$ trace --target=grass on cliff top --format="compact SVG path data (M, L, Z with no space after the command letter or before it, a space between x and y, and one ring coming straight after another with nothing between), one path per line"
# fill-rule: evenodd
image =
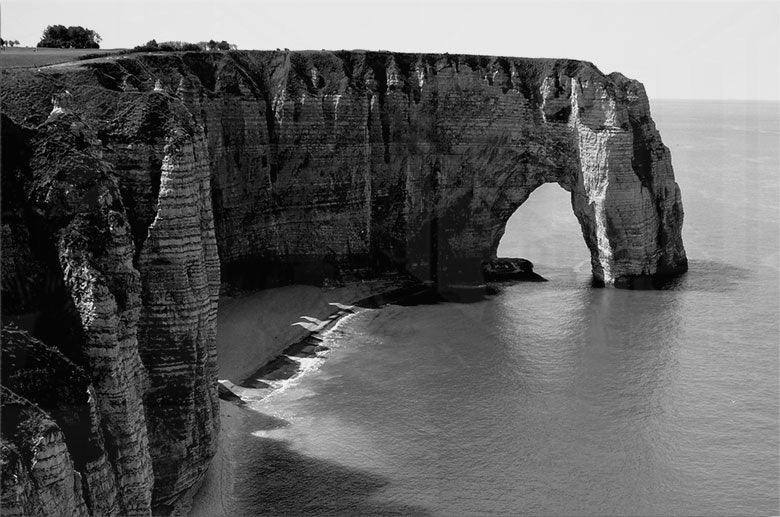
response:
M33 47L20 47L16 48L5 48L0 51L0 69L18 68L37 67L73 61L81 59L85 56L92 55L99 55L116 53L126 51L123 49L70 49L48 48L38 48L37 50Z

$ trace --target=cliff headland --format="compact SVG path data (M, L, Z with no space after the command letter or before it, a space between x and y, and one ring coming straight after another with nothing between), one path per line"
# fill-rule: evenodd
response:
M218 301L221 285L248 289L331 278L372 278L392 271L441 287L483 282L483 262L493 260L508 218L540 184L555 182L571 193L572 207L590 251L594 279L605 286L628 287L685 271L687 263L681 237L683 210L668 151L656 130L642 84L616 73L605 75L590 63L571 60L355 51L326 52L235 51L126 54L32 69L5 70L0 81L2 121L2 288L3 344L2 507L4 514L144 514L167 511L200 482L217 448L219 424L216 339Z

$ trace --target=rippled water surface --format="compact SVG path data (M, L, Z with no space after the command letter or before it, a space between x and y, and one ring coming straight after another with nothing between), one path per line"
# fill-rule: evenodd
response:
M778 514L779 318L780 105L776 103L723 103L654 101L652 112L672 156L686 211L684 235L691 271L666 291L629 291L591 288L588 255L565 192L555 185L538 189L511 220L499 252L531 259L548 283L511 284L498 295L478 303L387 307L352 315L328 336L329 354L321 366L260 403L249 422L254 432L245 445L238 490L243 512L294 513L573 514Z

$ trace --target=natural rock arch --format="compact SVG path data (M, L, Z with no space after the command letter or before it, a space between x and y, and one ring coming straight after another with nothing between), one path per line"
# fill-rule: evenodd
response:
M424 186L419 194L421 220L410 222L410 227L421 229L422 234L412 240L409 251L424 256L411 259L411 269L421 276L435 277L440 283L478 282L479 261L493 258L509 218L537 187L546 183L557 183L571 194L572 209L580 224L584 240L590 251L593 279L602 284L628 287L655 277L679 273L686 269L687 263L681 239L682 207L679 188L675 183L668 149L664 146L649 114L649 105L642 85L613 73L610 82L600 83L586 73L584 79L565 75L549 76L541 84L541 122L524 132L521 138L483 143L458 157L461 167L441 167L438 163L432 175L437 179L417 183ZM427 258L437 272L425 271L425 253L436 254ZM425 242L436 241L434 247Z

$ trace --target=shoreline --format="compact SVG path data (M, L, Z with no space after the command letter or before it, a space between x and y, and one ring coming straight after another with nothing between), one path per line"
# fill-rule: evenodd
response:
M257 368L252 374L247 376L234 386L240 389L267 390L266 396L280 387L269 385L267 381L283 381L297 377L302 371L296 369L291 363L297 359L308 358L325 358L320 353L330 350L322 344L326 335L340 324L350 315L359 313L363 309L376 309L385 305L420 296L425 296L430 288L422 284L404 281L356 300L350 300L348 304L328 303L337 309L324 320L311 321L302 325L309 333L285 348L274 358Z
M245 422L251 411L250 403L262 399L281 388L283 383L306 372L307 368L301 368L300 359L318 358L324 360L325 347L318 349L323 335L333 329L349 315L364 309L380 307L426 291L427 287L411 282L408 278L396 277L364 282L347 282L342 286L332 289L309 286L288 286L225 297L230 300L223 309L223 326L234 323L232 316L240 317L246 313L241 303L247 303L251 309L259 309L263 306L273 307L278 300L315 293L318 297L319 307L314 304L303 308L319 309L320 313L327 312L324 318L292 316L301 312L294 303L289 310L276 312L284 312L283 317L271 318L271 333L275 339L265 345L266 351L279 349L272 357L261 363L255 363L248 375L236 375L248 368L224 368L220 364L220 374L238 379L237 384L220 376L220 428L217 451L197 489L180 501L174 514L200 516L234 515L233 493L240 442L246 433ZM323 302L326 295L341 296L346 302ZM290 318L301 320L288 324ZM237 346L239 353L245 347ZM241 344L246 345L250 340L244 340Z
M367 281L345 282L342 286L330 289L321 287L295 285L225 296L227 301L217 319L224 326L245 324L241 319L253 310L270 309L283 317L269 318L271 329L265 328L258 340L264 336L275 335L271 343L265 343L264 361L250 369L220 366L219 388L221 425L217 452L197 489L181 501L175 513L179 515L208 516L235 515L232 490L237 476L236 468L240 441L246 435L245 422L253 410L251 405L288 386L291 382L326 360L329 349L322 344L325 336L351 315L370 309L376 309L395 303L414 305L450 301L462 303L478 301L499 291L494 283L439 292L429 284L417 282L405 277L386 277ZM218 333L218 355L229 351L228 357L237 353L253 355L247 348L250 338L225 351L226 343L235 332L234 327L220 338ZM314 296L316 304L293 304L283 310L277 304L278 300L289 302L289 295L296 296ZM304 309L318 310L322 317L306 316L295 317ZM334 296L341 296L347 303L324 301ZM318 361L306 365L307 360ZM289 319L298 320L290 325ZM236 382L224 377L233 377Z
M341 307L358 303L362 300L397 288L407 283L406 278L389 276L383 278L360 281L350 281L336 287L322 287L298 284L233 294L224 293L220 295L217 326L218 379L240 385L260 368L283 354L287 348L307 338L340 311Z

